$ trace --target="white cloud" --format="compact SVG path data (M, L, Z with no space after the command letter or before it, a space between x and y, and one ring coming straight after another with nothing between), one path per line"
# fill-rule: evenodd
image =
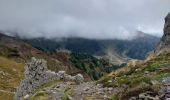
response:
M170 10L170 5L169 7L170 1L168 0L47 0L0 0L0 30L7 32L12 34L17 33L21 36L26 37L39 37L41 36L50 38L51 37L65 37L74 36L90 38L113 38L126 39L134 36L134 31L138 29L145 32L158 36L162 35L163 30L164 18Z

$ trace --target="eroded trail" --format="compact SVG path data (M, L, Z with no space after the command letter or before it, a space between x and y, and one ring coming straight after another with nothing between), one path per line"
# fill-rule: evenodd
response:
M80 85L78 85L73 89L74 93L73 91L73 96L74 100L88 99L97 100L110 100L112 97L119 89L113 88L109 88L105 87L105 89L101 84L97 84L94 82L86 82L88 83L84 83Z
M105 87L104 89L103 86L101 84L97 84L94 82L86 82L78 85L73 82L55 82L49 86L42 88L41 86L41 90L40 90L34 94L31 98L37 99L42 98L46 99L47 100L110 100L112 97L119 89L107 88ZM43 94L44 95L39 95L39 94Z

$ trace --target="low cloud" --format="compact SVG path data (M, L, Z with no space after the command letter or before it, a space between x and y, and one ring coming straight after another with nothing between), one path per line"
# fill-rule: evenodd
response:
M170 10L170 5L169 7L170 1L168 0L47 0L0 0L0 30L8 34L13 35L17 35L28 38L39 37L53 38L56 37L74 37L95 38L99 39L110 38L127 39L131 38L135 35L135 31L138 30L151 34L158 36L162 36L164 22L164 18Z

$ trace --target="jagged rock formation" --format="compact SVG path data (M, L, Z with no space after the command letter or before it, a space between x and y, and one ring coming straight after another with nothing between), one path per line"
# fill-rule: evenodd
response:
M157 52L158 50L158 52L162 49L166 48L170 48L170 13L166 16L165 21L164 30L164 34L156 49Z
M51 81L58 80L70 81L74 81L78 84L82 83L84 80L83 76L80 74L79 74L75 76L68 75L64 72L66 71L60 71L57 73L50 71L47 69L47 62L45 60L41 59L36 59L33 57L29 63L28 62L26 66L25 67L25 78L21 83L19 87L18 86L17 91L14 98L16 100L22 100L22 97L27 95L30 94L34 93L38 87L45 83L47 83Z

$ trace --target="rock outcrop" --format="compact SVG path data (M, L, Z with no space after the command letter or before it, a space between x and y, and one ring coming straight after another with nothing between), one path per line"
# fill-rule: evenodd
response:
M24 80L22 80L19 87L18 87L16 92L15 95L14 99L17 100L22 100L22 97L24 97L29 94L29 95L34 93L38 87L39 88L42 85L51 81L59 80L68 81L74 81L78 84L80 84L84 82L84 79L82 75L80 74L79 74L75 76L68 75L64 72L66 71L60 71L57 73L51 71L47 69L47 62L45 60L41 59L36 59L33 57L29 63L28 62L26 66L25 67Z
M156 49L157 53L158 52L163 49L166 48L170 48L170 13L166 16L165 21L164 30L164 34Z

